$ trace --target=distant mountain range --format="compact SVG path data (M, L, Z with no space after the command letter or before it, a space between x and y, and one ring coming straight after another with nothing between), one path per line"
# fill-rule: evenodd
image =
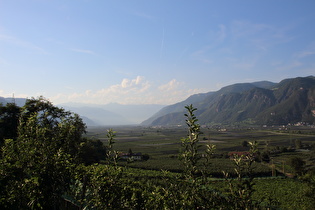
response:
M145 126L168 125L182 125L186 122L184 116L185 110L184 106L192 104L197 108L196 114L200 124L228 124L244 122L244 123L274 125L282 125L290 123L303 122L315 124L315 77L310 76L282 80L279 84L265 81L250 83L242 83L230 85L222 88L218 91L193 95L181 102L165 107L148 119L140 123Z
M166 105L124 105L116 103L112 103L103 105L94 104L72 103L65 103L57 105L57 106L73 112L79 114L82 119L87 126L99 126L106 125L110 126L115 125L138 125L144 120L148 118L165 106ZM24 106L27 99L25 98L8 98L0 97L0 104L6 105L8 103L15 103L20 107Z
M133 125L140 124L144 120L148 118L165 106L165 105L146 104L144 105L124 105L116 103L112 103L103 105L90 104L72 103L66 103L60 104L58 106L71 111L79 114L83 120L88 126L111 125Z
M173 125L181 125L185 124L185 119L184 114L186 111L184 107L191 104L197 108L196 114L200 124L225 124L242 123L274 125L284 125L290 123L303 122L315 124L315 76L299 77L290 79L286 79L278 83L266 81L247 83L240 83L231 85L224 87L217 91L192 95L183 101L169 106L159 105L125 105L114 103L103 105L75 103L71 103L59 104L58 106L79 114L83 120L88 126L111 125L134 125L139 124L145 126L155 126L160 125L164 126ZM26 98L8 98L0 97L0 103L5 104L14 102L19 106L24 106Z

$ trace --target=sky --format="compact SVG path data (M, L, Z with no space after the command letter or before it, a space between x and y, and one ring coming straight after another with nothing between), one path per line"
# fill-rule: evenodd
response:
M309 0L137 0L0 0L0 97L24 97L28 98L43 96L55 104L70 102L101 104L115 103L126 104L160 104L167 105L179 102L193 94L214 91L231 84L266 80L279 83L282 79L315 75L315 0Z

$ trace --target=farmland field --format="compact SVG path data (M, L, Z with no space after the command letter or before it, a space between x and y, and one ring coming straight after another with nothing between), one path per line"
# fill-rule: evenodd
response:
M287 130L279 130L278 128L260 129L239 129L232 128L221 131L217 129L202 128L199 143L200 147L198 152L203 153L207 144L214 144L216 147L215 154L211 160L211 164L207 166L210 181L209 186L224 193L228 193L229 189L227 184L224 180L222 170L233 175L235 167L234 162L229 158L228 153L234 151L248 151L250 148L243 145L244 140L249 142L258 141L258 149L260 153L268 153L269 157L268 161L258 161L253 164L254 186L254 191L252 197L253 201L260 202L260 207L265 205L269 208L282 209L312 209L315 198L313 194L315 187L306 182L297 178L290 178L295 173L288 161L293 157L298 157L305 161L305 167L309 170L314 168L314 145L315 141L314 128L298 128ZM116 142L114 146L115 150L122 152L127 152L131 150L136 153L140 152L144 154L148 154L150 158L146 161L136 161L129 163L125 161L119 161L118 164L122 166L127 166L129 173L134 174L135 179L148 179L152 180L159 179L164 176L163 170L174 172L168 175L176 174L184 169L181 162L178 158L181 148L181 138L186 137L187 133L186 129L182 127L166 128L152 128L140 127L115 127L112 129L116 131ZM106 132L108 128L89 128L86 136L99 139L106 145L107 143ZM202 167L202 159L200 165ZM296 148L299 145L300 149Z
M315 142L314 128L293 128L288 131L283 131L275 128L269 129L228 128L221 131L218 129L202 128L199 142L200 146L200 152L204 151L207 144L214 144L216 147L215 154L215 158L213 158L209 169L213 174L218 175L223 171L233 171L233 163L228 157L228 152L239 151L246 151L250 148L242 146L242 142L246 142L257 141L259 152L267 151L270 153L275 150L295 148L295 141L299 141L306 146L313 145ZM134 126L128 127L114 127L113 129L116 133L114 149L117 151L126 153L130 150L135 153L148 154L150 158L146 161L136 161L128 164L129 167L137 167L147 169L181 171L182 167L178 159L178 155L181 149L181 139L186 137L187 133L187 129L183 127L161 128ZM277 153L276 155L270 154L271 160L267 163L256 163L255 167L255 171L258 175L261 172L264 177L272 174L271 164L276 164L276 168L283 169L283 163L292 156L297 156L307 158L312 153L308 150L300 152L291 152ZM108 127L93 127L88 129L87 137L99 139L106 145L107 139L106 135ZM126 162L120 162L121 165L126 165Z

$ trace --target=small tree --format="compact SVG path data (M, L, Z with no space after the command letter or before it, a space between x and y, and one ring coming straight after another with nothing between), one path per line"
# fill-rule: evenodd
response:
M115 140L115 131L112 130L112 129L108 129L110 130L107 130L107 135L108 141L107 148L107 152L106 157L107 155L107 160L108 164L112 164L117 165L118 153L115 149L114 151L113 145L114 145L116 141Z
M191 105L185 107L188 113L184 115L187 117L186 122L186 123L188 127L188 133L186 138L182 138L181 140L183 149L181 153L180 157L183 162L185 169L185 174L189 177L190 177L194 176L197 172L197 163L198 161L201 157L199 153L198 152L198 146L200 131L200 126L197 122L198 120L194 114L194 113L197 109L195 108Z

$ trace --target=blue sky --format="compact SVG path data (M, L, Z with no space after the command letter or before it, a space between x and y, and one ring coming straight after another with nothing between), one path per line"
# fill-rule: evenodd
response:
M193 0L189 1L181 0L142 0L105 0L0 0L0 96L35 97L42 95L54 103L75 102L105 104L113 102L124 104L172 104L183 100L193 94L219 90L223 86L243 82L251 82L265 80L278 82L286 78L315 75L315 0L298 0L249 0Z

